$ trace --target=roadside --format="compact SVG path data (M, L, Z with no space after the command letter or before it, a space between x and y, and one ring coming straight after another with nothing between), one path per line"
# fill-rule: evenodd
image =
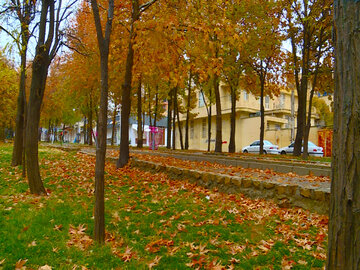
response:
M228 193L241 193L253 198L259 198L274 199L278 204L286 207L291 206L301 207L309 210L321 213L327 213L329 205L330 189L330 176L316 175L312 172L330 171L330 167L325 164L299 163L291 162L287 163L265 159L254 159L253 157L245 158L225 157L194 152L188 153L141 150L137 150L131 149L131 165L154 173L159 172L165 172L171 177L177 179L186 179L211 189L216 189ZM64 150L74 150L83 152L91 155L95 155L95 149L89 147L79 148L63 145L50 145L48 146L59 147ZM108 149L107 154L108 161L116 162L117 158L119 154L118 150ZM302 175L297 173L298 172L307 172ZM245 164L246 166L238 165ZM288 171L291 169L295 171Z

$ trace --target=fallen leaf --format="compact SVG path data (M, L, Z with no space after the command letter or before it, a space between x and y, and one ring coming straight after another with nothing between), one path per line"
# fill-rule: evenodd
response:
M52 267L48 265L46 265L39 267L38 270L52 270Z
M162 257L160 256L156 256L153 261L151 261L148 265L149 269L153 269L151 268L159 264L159 260L160 261Z
M20 260L16 262L15 266L15 270L22 270L26 269L26 266L23 266L26 264L27 260L27 259L24 260L20 259Z

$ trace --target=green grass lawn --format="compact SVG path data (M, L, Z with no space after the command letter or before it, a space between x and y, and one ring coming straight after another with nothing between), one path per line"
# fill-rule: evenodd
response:
M210 269L323 269L325 262L327 235L327 217L310 213L300 209L289 209L279 208L271 201L247 199L241 195L230 195L208 190L187 182L170 180L165 174L155 174L128 167L117 171L113 164L107 164L106 187L106 244L98 247L92 240L93 231L94 179L94 158L84 155L65 152L48 148L40 148L40 158L42 178L49 195L40 197L29 194L27 183L21 176L22 169L10 167L12 145L2 144L0 148L0 269L11 269L25 267L29 269L51 269L83 269L189 269L193 268Z

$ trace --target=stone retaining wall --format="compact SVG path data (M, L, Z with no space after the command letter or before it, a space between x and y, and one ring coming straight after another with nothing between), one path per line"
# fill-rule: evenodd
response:
M133 158L131 160L131 166L137 167L143 170L154 172L163 172L173 179L185 179L193 183L196 183L207 188L211 189L215 188L222 192L229 193L241 193L252 198L257 198L272 199L278 203L281 207L299 207L323 214L328 214L330 197L330 189L323 189L298 185L289 185L276 182L264 181L254 179L227 175L223 174L180 168L172 166L167 166L152 162L140 160Z
M311 164L296 162L277 161L261 159L259 160L251 158L242 159L223 156L216 156L208 154L204 155L199 155L180 153L176 153L172 154L157 152L147 152L146 154L152 155L167 156L185 160L196 161L205 161L214 162L228 166L240 166L244 168L271 169L277 172L283 173L287 173L291 172L300 175L307 175L324 176L331 177L331 167L326 165L318 164Z

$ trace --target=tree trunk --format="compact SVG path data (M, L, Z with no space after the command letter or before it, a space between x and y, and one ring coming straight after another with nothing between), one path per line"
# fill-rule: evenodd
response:
M182 128L180 120L178 105L177 96L177 90L178 90L176 86L175 94L176 92L175 101L175 107L178 123L178 127L179 133L180 145L182 151L184 149L183 140L182 132ZM174 120L175 122L175 119Z
M176 106L177 101L176 88L174 88L173 91L173 125L172 142L173 140L172 149L175 150L176 148Z
M261 85L260 100L260 116L261 120L260 129L260 148L259 153L261 156L264 152L263 148L264 144L264 131L265 127L264 118L264 90L265 80L264 75L261 75L260 81Z
M115 102L114 107L112 122L112 131L111 142L111 146L115 145L114 144L115 131L116 125L116 121L117 109L117 105Z
M121 130L120 153L119 158L117 162L117 168L122 168L128 163L129 159L129 121L131 105L131 94L132 76L132 72L134 57L133 40L135 36L134 23L139 19L140 13L139 8L139 4L138 0L134 0L132 4L132 19L129 38L128 51L126 62L125 71L125 78L122 90L122 102L121 125Z
M152 126L152 115L151 108L152 110L151 101L151 94L150 96L151 89L152 88L148 87L148 108L149 122L149 126Z
M312 103L314 92L314 87L313 87L310 93L309 103L308 112L307 122L305 126L303 144L303 152L302 157L305 159L309 158L308 157L308 142L311 125L311 117L312 107Z
M17 166L22 164L24 145L24 140L25 124L26 126L25 119L25 114L26 94L25 90L26 76L26 47L21 53L21 61L20 70L21 68L20 76L19 95L17 101L17 114L16 119L15 136L12 157L12 166Z
M209 90L209 100L210 100L209 104L206 103L204 94L202 90L201 91L206 109L208 118L208 138L207 142L208 146L207 150L208 152L210 151L211 141L211 119L212 115L211 104L211 94L212 96L211 87Z
M189 146L189 130L190 112L191 94L191 82L192 76L191 71L190 69L189 76L188 89L187 106L186 115L185 132L185 149L188 150Z
M168 102L167 119L167 149L171 149L171 131L172 113L172 90L170 90L168 96Z
M24 102L25 100L24 107L25 108L24 115L24 120L23 135L23 141L22 145L23 149L22 154L22 162L23 166L22 171L22 177L25 178L26 176L26 167L27 169L26 162L26 155L25 151L26 139L26 131L27 113L27 105L26 96Z
M359 115L360 105L359 77L360 73L360 34L359 30L360 20L360 1L353 1L335 0L334 4L335 34L335 81L334 130L332 175L330 199L328 259L327 264L327 269L341 269L354 270L360 268L360 199L360 185L359 181L360 169L360 119Z
M89 112L88 119L88 144L92 146L93 144L93 105L92 94L90 94Z
M154 122L153 126L156 127L157 123L157 119L158 103L158 85L156 85L156 88L155 101L154 117L154 121L153 124Z
M38 133L40 117L40 111L45 88L45 87L50 60L46 50L42 50L38 44L36 51L36 55L32 67L32 77L29 100L27 111L26 136L25 142L27 170L28 181L31 194L46 194L46 192L41 179L38 160Z
M310 46L310 40L308 22L304 22L303 37L302 62L300 86L298 80L298 68L295 68L295 78L297 87L298 99L298 104L297 125L296 136L295 138L293 156L300 156L301 152L304 134L306 122L306 108L307 98L308 80L309 68ZM294 43L293 46L293 51L294 59L297 59L296 53L296 49L294 53Z
M85 115L84 118L84 145L88 143L87 140L87 136L88 138L87 133L87 119Z
M234 87L230 86L231 94L231 105L230 124L230 132L229 151L230 153L234 153L235 151L235 140L236 122L236 95Z
M98 134L96 152L95 179L95 220L94 237L97 243L104 243L105 236L104 201L104 180L105 162L106 148L107 126L107 118L108 96L108 50L102 53L100 64L101 66L101 86L100 105L100 109L98 123Z
M106 150L107 128L108 93L108 66L109 48L114 6L114 0L109 0L108 14L104 36L101 26L101 22L97 2L96 0L92 0L91 4L93 12L97 35L98 44L100 53L100 66L101 76L100 84L101 89L100 96L100 110L97 120L97 132L98 134L96 146L95 182L95 205L94 216L95 220L94 233L94 238L97 243L102 244L105 242L105 216L104 193L104 180L105 164Z
M216 103L216 135L215 148L215 152L222 152L222 121L221 102L220 93L218 77L216 74L213 79L214 79L213 85L214 83L214 88Z
M141 81L141 77L140 79L137 91L137 110L138 126L137 133L138 139L137 144L137 148L142 148L143 146L143 138L142 119L142 102Z
M314 76L312 84L312 88L310 93L308 110L308 114L307 123L305 127L304 135L303 150L303 158L306 159L308 158L308 142L309 134L311 126L311 121L312 103L315 89L317 81L318 71L319 73L320 60L322 55L321 53L323 42L323 35L324 31L325 30L321 29L320 38L318 47L317 60L315 68Z

